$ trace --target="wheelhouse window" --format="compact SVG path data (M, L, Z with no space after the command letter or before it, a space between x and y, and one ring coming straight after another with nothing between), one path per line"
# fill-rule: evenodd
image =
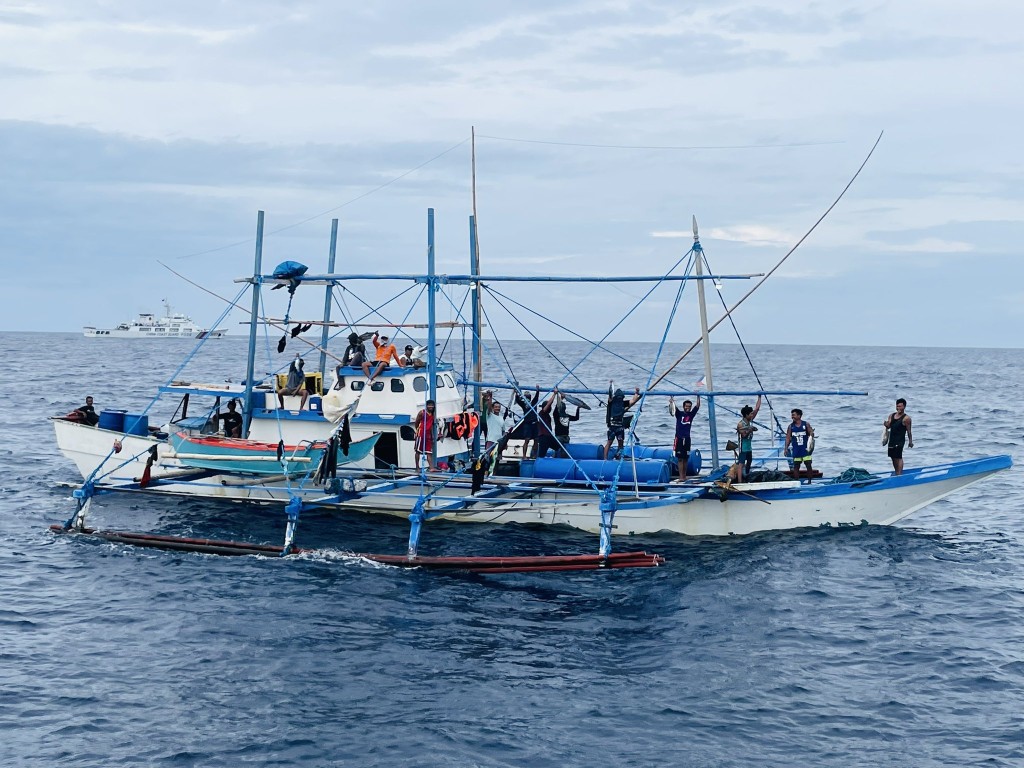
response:
M414 391L419 392L425 392L427 389L427 381L425 376L416 376L413 380L413 387Z

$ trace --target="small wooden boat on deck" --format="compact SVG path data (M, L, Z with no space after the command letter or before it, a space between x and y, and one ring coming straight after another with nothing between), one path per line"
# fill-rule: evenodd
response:
M185 432L179 432L169 436L175 452L168 458L176 458L183 466L246 474L304 474L315 471L322 460L329 445L334 445L336 452L336 466L362 460L371 452L380 435L376 434L351 443L344 447L330 441L303 441L294 445L285 445L283 440L277 444L249 439L224 437L215 435L190 435Z

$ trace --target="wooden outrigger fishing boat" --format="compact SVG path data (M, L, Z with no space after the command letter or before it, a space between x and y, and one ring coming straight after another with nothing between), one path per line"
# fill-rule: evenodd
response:
M75 491L77 510L59 530L85 532L132 544L232 554L286 554L296 551L295 534L301 511L313 507L405 516L411 524L406 555L368 557L391 564L490 571L652 566L662 561L649 553L612 554L612 535L664 531L703 536L722 536L774 529L893 523L934 501L1011 466L1010 456L994 456L913 469L902 474L844 475L802 483L785 475L788 464L777 443L759 465L780 470L768 482L724 483L728 466L720 463L715 410L717 397L750 395L861 395L865 392L777 390L714 391L709 338L704 281L747 280L755 275L712 274L707 264L694 220L694 246L670 268L655 275L539 277L481 274L477 257L475 219L470 217L470 273L438 275L434 258L434 212L428 211L426 274L335 274L337 220L333 225L328 272L314 276L300 270L262 274L263 213L259 212L254 275L242 280L252 292L246 377L241 384L207 385L172 380L160 392L183 398L174 418L147 434L131 434L55 419L58 446L77 465L86 481ZM697 285L702 336L690 349L703 348L710 431L710 468L691 478L679 472L671 455L657 454L634 440L645 400L655 397L696 395L655 373L672 325L670 316L622 453L613 458L585 457L587 446L558 444L562 458L523 456L520 441L498 441L488 449L478 426L484 389L509 391L530 402L515 378L505 371L505 381L484 381L483 292L503 283L541 281L573 283L644 283L675 291L675 304L688 283ZM277 501L288 513L284 544L276 546L97 531L84 526L89 498L100 492L154 493L242 501ZM331 322L332 292L336 285L385 280L422 285L426 298L426 322L394 326L426 329L426 367L394 367L368 381L359 368L335 365L333 384L324 388L331 330L352 331L356 321ZM418 552L423 523L436 519L473 522L564 524L600 535L597 554L575 558L422 558ZM320 326L319 376L306 384L312 395L304 407L289 395L279 407L276 385L256 380L257 328L288 327L290 322L302 327ZM267 320L260 313L266 287L288 286L289 293L312 286L325 287L325 310L321 321ZM186 416L190 397L238 398L244 414L243 441L209 437L209 419ZM471 328L472 373L457 374L452 363L438 359L438 331ZM415 420L427 400L436 402L433 432L427 442L431 466L447 458L445 471L417 471ZM451 302L459 321L439 324L435 303L442 288L466 290L465 302ZM574 396L601 396L604 390L563 386L577 366L567 366L564 378L544 388ZM359 449L342 460L332 446L342 430ZM603 343L582 344L578 366ZM536 400L523 414L539 409Z

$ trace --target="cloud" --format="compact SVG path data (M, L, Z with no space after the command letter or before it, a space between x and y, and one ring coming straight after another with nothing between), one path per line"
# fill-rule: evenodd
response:
M975 250L975 246L969 243L963 242L944 240L937 238L926 238L912 243L900 245L887 245L879 243L879 247L886 250L898 252L929 253L967 253Z
M752 225L737 225L732 227L718 228L712 228L707 235L711 239L723 240L758 247L776 247L786 245L793 245L800 237L768 226L750 224Z

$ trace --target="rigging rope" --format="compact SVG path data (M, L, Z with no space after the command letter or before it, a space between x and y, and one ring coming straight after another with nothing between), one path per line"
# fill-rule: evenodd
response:
M861 164L840 193L832 203L811 227L783 257L738 301L727 311L726 315L720 318L708 327L708 332L713 330L739 307L743 303L762 285L767 281L813 232L839 203L867 164L884 135L882 130ZM651 386L656 386L702 342L699 337Z

